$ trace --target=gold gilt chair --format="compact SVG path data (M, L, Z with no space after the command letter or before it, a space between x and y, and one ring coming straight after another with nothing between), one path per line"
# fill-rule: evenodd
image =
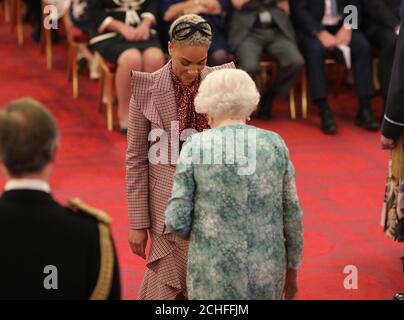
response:
M3 15L5 22L10 22L11 18L11 0L3 0L2 3L2 9Z
M46 58L46 64L48 69L52 69L52 29L45 26L45 22L50 23L54 23L52 13L49 9L52 8L47 6L51 5L55 6L57 10L55 17L58 20L62 18L65 15L69 8L69 1L61 0L42 0L42 14L41 33L40 48L42 53L45 52Z
M301 98L302 116L303 120L307 118L308 111L308 107L310 103L309 99L308 86L308 79L307 70L306 66L302 69L301 78ZM336 70L336 84L334 88L334 97L337 97L340 92L345 73L345 68L339 65L336 59L332 57L330 52L329 52L325 61L326 67L333 66Z
M97 55L99 55L100 63L100 68L99 91L99 99L98 103L99 107L99 112L102 112L104 105L106 105L107 127L109 131L113 131L113 107L116 100L115 81L115 77L116 65L109 62L103 58L96 52Z
M79 46L82 45L88 45L89 37L88 33L83 33L80 29L76 27L72 24L68 14L63 17L64 24L66 31L68 43L68 80L72 82L72 87L73 97L76 98L78 97L78 61L77 61Z
M5 21L10 22L11 26L11 31L13 32L17 29L17 36L18 46L22 46L24 42L23 17L22 9L23 5L22 4L22 0L4 0L3 8L4 12Z
M267 55L263 55L260 64L260 74L258 80L258 87L263 91L268 85L272 83L274 79L276 79L277 74L278 70L278 66L277 62ZM296 119L296 113L295 90L295 86L292 86L289 93L289 98L290 116L292 120Z

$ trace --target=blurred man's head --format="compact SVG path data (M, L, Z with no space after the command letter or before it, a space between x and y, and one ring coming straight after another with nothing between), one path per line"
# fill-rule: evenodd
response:
M35 100L30 98L25 98L12 101L0 111L0 161L7 171L8 176L17 178L42 173L47 166L53 161L55 154L59 133L55 122L51 114L42 104Z

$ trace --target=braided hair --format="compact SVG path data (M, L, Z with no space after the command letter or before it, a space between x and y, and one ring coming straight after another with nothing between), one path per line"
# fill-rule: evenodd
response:
M213 34L211 25L207 21L201 17L195 14L189 14L180 17L173 22L171 26L169 31L170 41L173 43L178 43L190 45L194 46L201 45L205 45L210 46L212 40Z

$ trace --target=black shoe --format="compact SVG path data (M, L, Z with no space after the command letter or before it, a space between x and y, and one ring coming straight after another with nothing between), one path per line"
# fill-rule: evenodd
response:
M321 125L322 131L326 134L335 134L337 129L335 121L331 112L330 109L326 108L327 109L323 109L320 111L321 121Z
M58 31L54 29L52 29L51 36L51 38L52 44L56 44L60 42L60 37Z
M125 136L127 136L127 128L120 128L120 133Z
M393 298L393 300L404 300L404 293L396 293Z
M272 109L272 105L273 97L274 97L273 93L269 91L268 93L264 94L261 98L260 105L260 109L258 114L258 118L262 120L268 120L272 118L272 114L271 113Z
M379 125L375 119L372 112L371 108L360 108L358 112L355 120L355 124L368 130L370 130L374 131L379 129Z

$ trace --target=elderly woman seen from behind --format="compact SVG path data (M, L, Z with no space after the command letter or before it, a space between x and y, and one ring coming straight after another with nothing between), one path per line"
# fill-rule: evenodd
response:
M297 270L300 266L303 242L302 212L300 208L294 180L294 168L289 158L288 150L280 135L245 124L247 120L258 104L259 96L254 82L245 71L228 69L212 72L202 83L195 101L196 111L207 116L211 129L193 135L183 146L177 166L172 195L166 210L166 227L185 238L190 238L187 273L188 299L281 299L283 295L287 299L293 299L297 292Z

